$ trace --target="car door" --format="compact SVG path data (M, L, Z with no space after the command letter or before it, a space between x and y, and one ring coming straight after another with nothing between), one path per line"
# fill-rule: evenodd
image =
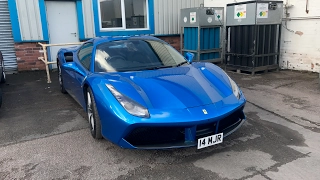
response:
M79 69L79 72L75 72L75 78L73 83L74 85L72 90L74 95L80 104L84 107L85 107L85 100L83 92L82 85L86 77L91 73L90 70L91 63L92 57L93 43L89 42L87 43L86 43L80 48L78 52L77 57L78 60L77 65Z
M75 79L75 74L74 70L70 69L64 67L63 64L61 65L59 65L61 69L61 74L63 78L63 85L66 91L73 97L74 97L72 93L73 82L72 84L74 77ZM64 55L60 55L63 57L58 57L60 58L64 57L63 56ZM67 61L67 63L69 62L71 61Z

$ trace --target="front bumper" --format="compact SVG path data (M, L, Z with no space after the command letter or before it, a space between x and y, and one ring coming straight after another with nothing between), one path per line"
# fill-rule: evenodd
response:
M149 149L164 149L197 146L197 139L208 136L223 132L225 137L229 135L238 129L245 121L245 116L243 112L244 104L237 108L218 117L203 120L195 121L191 123L179 123L151 124L145 124L137 126L133 128L128 132L126 136L122 138L118 144L122 147L126 148Z

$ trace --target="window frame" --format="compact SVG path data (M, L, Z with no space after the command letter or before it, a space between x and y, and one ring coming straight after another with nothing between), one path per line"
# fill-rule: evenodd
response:
M120 0L121 8L121 9L122 27L103 28L102 27L101 11L100 4L100 0L96 0L98 5L98 9L99 27L100 31L120 31L118 30L125 31L133 31L146 30L150 30L149 15L149 0L144 0L146 3L146 7L147 23L147 27L145 28L133 28L127 29L126 24L125 4L124 1L126 0Z
M79 49L77 53L77 57L80 64L81 64L82 68L87 69L85 70L90 71L92 63L92 59L93 55L94 46L93 42L87 42L83 44ZM86 44L91 44L92 46L91 54L91 58L89 59L90 63L88 68L84 66L84 65L80 59L79 55L81 50L82 50L85 45L88 45Z
M93 13L94 17L95 33L96 36L124 36L139 35L143 34L148 35L153 34L155 33L154 20L154 0L146 0L147 16L147 28L126 29L122 27L120 28L101 28L102 24L101 23L101 21L100 0L93 0ZM126 21L122 21L123 24ZM125 11L124 9L123 12Z

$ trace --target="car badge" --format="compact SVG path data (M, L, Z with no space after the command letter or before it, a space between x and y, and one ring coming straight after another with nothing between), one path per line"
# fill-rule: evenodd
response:
M205 110L207 109L202 109L202 110L204 114L208 114L209 113Z

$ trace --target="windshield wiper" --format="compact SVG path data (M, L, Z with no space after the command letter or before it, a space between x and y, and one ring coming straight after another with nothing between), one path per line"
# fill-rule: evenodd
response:
M144 69L147 70L153 70L165 68L171 68L175 66L157 66L155 67L148 67Z
M183 62L182 62L175 66L178 67L189 62L185 61Z

